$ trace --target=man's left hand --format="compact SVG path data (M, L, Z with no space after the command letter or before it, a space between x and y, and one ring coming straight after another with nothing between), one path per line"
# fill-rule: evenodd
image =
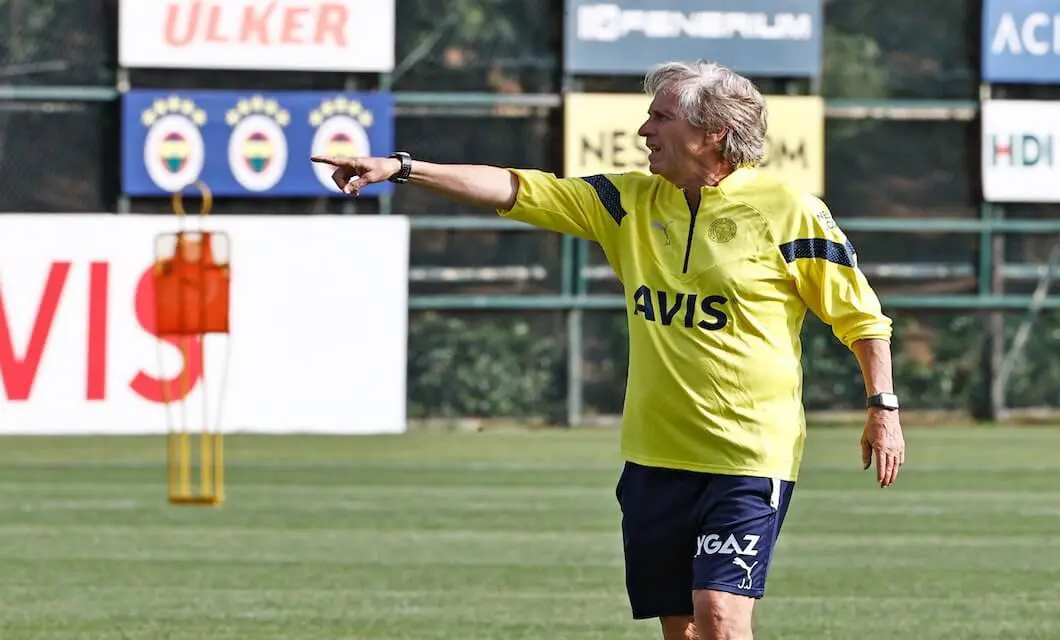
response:
M863 468L867 470L871 465L874 455L876 459L877 479L882 489L894 483L905 460L905 443L898 412L879 408L870 408L861 441Z

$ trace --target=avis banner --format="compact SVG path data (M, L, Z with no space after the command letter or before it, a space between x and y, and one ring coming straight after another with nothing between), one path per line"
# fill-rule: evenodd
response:
M646 118L651 97L640 94L567 94L565 105L565 171L567 176L574 176L631 171L648 171L648 151L637 131ZM777 173L795 186L818 196L824 192L824 102L818 96L767 96L768 119L765 169Z
M983 8L981 48L982 73L984 81L1002 83L1060 84L1060 0L985 0Z
M1057 142L1060 137L1060 101L987 100L982 103L981 119L982 123L982 186L984 199L993 202L1060 202L1060 169Z
M306 197L342 195L331 178L332 168L309 162L313 154L388 156L394 149L393 97L382 93L174 91L131 90L122 99L122 191L129 196L166 196L198 180L204 181L215 195L251 197ZM367 187L360 193L367 198L391 192L392 184L386 182Z
M205 408L212 425L231 431L271 433L294 432L341 434L398 433L406 429L407 293L409 225L406 216L208 216L205 226L226 235L231 268L231 336L207 335L204 339L158 338L154 335L154 262L158 235L176 231L176 220L164 216L62 215L12 215L5 217L0 250L0 434L152 434L164 432L168 422L187 416L186 427L201 429Z
M242 69L346 72L388 72L394 69L395 25L395 0L119 0L119 65L130 68Z
M642 74L656 64L671 60L709 59L748 75L792 77L815 77L821 74L823 54L823 14L820 0L566 0L564 67L570 72L603 75Z

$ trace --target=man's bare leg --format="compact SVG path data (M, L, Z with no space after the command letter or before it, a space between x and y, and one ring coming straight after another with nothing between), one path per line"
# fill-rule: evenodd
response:
M668 616L660 619L663 633L663 640L700 640L692 617L686 616Z
M699 640L753 640L752 621L754 598L713 590L694 590L693 598L695 612L694 621L699 633Z

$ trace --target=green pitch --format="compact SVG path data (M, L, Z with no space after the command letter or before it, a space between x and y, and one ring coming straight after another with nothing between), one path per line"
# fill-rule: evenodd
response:
M228 503L220 509L174 508L165 503L161 438L0 438L0 637L4 640L223 640L338 640L566 640L658 638L655 623L629 621L624 597L617 510L612 491L617 472L615 431L550 431L353 438L229 437ZM857 431L812 430L805 467L758 622L759 640L1034 639L1060 638L1060 429L984 429L909 430L909 461L896 488L881 490L858 467Z

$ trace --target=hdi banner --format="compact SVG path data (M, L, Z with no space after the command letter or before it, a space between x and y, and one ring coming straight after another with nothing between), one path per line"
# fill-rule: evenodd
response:
M394 69L395 25L395 0L119 0L119 65L130 68L251 69L350 72L386 72Z
M822 66L823 22L821 0L566 0L565 67L569 72L601 75L642 74L656 64L670 60L692 60L703 58L725 65L742 74L763 76L808 77L819 76Z
M176 91L132 90L123 95L122 134L122 191L129 196L166 196L197 180L203 180L215 195L252 197L313 196L339 196L328 167L309 162L313 154L350 155L389 155L393 150L393 100L389 94L367 93ZM386 182L367 187L361 195L370 197L388 193L393 185Z
M1043 84L1060 83L1060 0L984 0L981 53L983 79L989 82Z
M651 97L643 94L568 94L565 103L565 175L573 176L648 170L647 149L636 132L645 119ZM778 173L794 185L816 195L822 195L824 190L824 101L818 96L766 96L769 118L768 124L765 169Z
M982 103L982 186L984 199L993 202L1060 202L1060 167L1057 144L1060 134L1060 101L1025 101L989 100Z

